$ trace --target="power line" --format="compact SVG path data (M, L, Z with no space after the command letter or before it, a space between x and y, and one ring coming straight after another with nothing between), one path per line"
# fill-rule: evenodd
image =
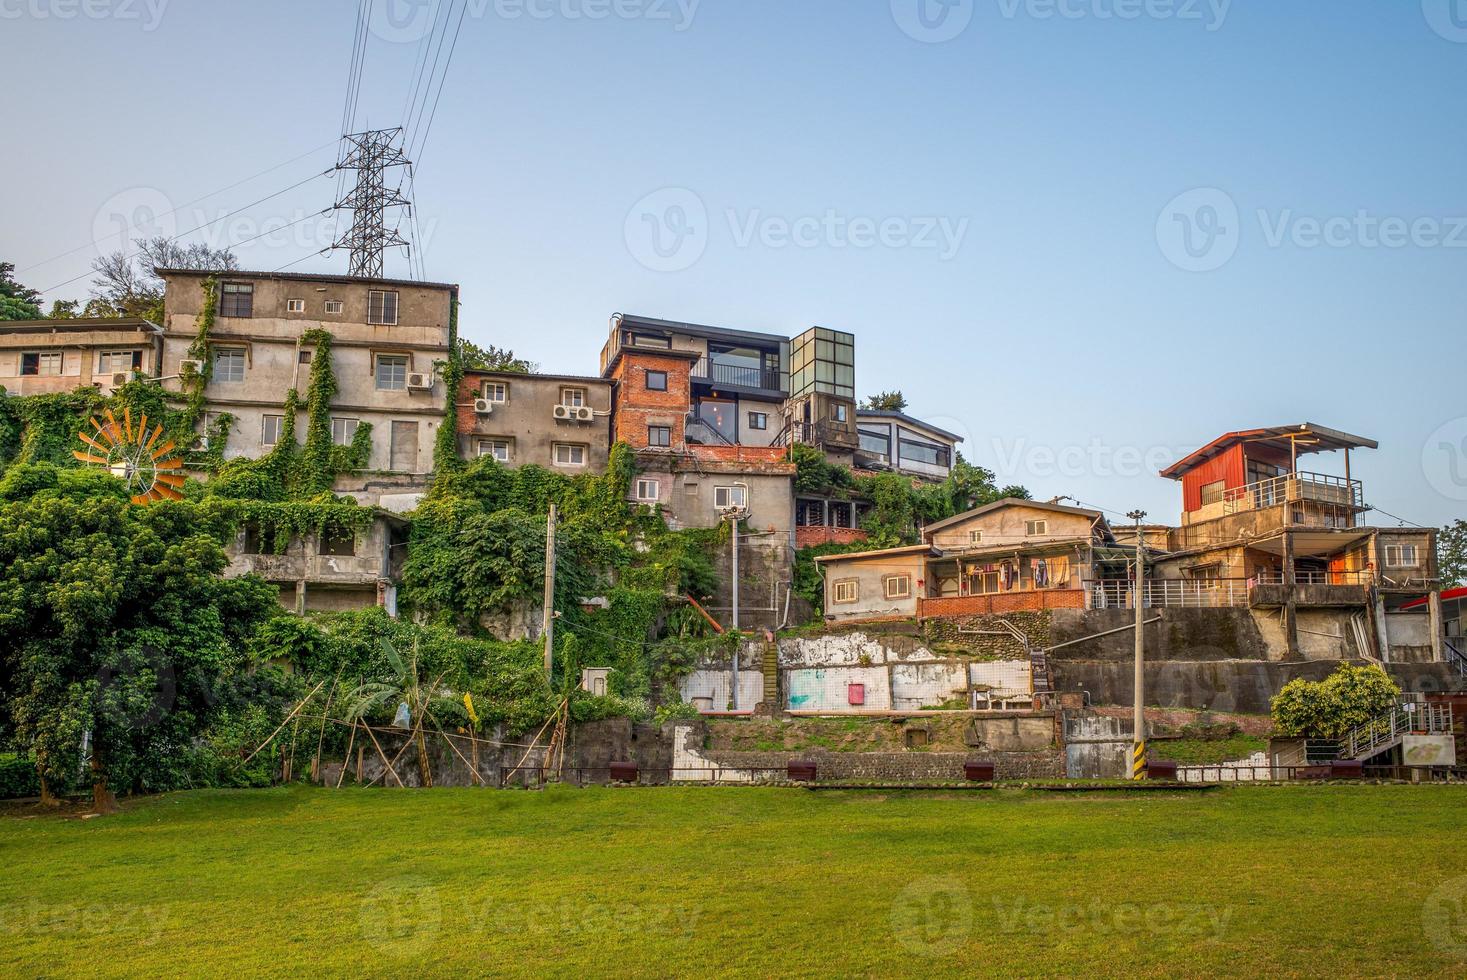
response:
M333 139L297 156L211 192L156 216L157 219L169 216L201 202L252 181L260 177L319 152L323 149L337 144L339 140ZM98 245L95 240L34 264L24 269L18 270L16 274L20 275L57 260Z
M436 117L436 113L460 34L467 8L467 1L461 7L458 21L443 72L439 79L438 88L429 117L427 128L423 131L421 140L417 142L417 148L416 153L419 159L419 163L434 121ZM421 114L419 120L421 122Z
M332 249L345 248L350 250L350 275L378 279L383 275L383 252L390 247L411 247L395 228L390 231L386 228L384 215L387 208L411 205L398 189L389 191L384 183L387 168L409 165L399 143L402 128L355 133L345 138L352 148L339 167L357 171L355 186L334 208L348 208L353 212L352 224L332 245Z
M286 193L314 180L332 173L333 168L307 178L282 190L257 200L250 204L234 210L188 230L172 236L168 241L177 241L193 233L248 210L260 204ZM96 273L95 268L42 291L48 293ZM143 251L139 248L126 252L123 258L132 259ZM230 247L236 247L263 236L263 234L241 242L233 243ZM308 215L282 227L289 227L315 215ZM317 214L323 214L333 209L328 208Z
M421 125L422 114L428 99L428 93L432 90L433 80L437 75L438 64L442 54L443 44L447 36L447 24L452 15L453 0L448 0L447 14L443 22L443 30L439 33L432 64L425 76L426 81L421 89L422 99L418 99L416 85L411 100L414 104L403 124L410 134L407 146L412 146L416 139L416 134ZM437 29L436 13L433 29Z

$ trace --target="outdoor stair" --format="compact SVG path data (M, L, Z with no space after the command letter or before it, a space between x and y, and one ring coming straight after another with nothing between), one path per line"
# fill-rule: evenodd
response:
M1054 692L1045 650L1030 643L1026 634L1007 620L1001 619L997 621L1001 627L1018 641L1024 650L1030 663L1032 686L1035 696L1044 695Z
M763 703L770 708L777 708L779 704L778 683L779 670L778 665L778 643L770 642L765 645L763 657L762 669L764 681L763 688Z
M1400 744L1405 736L1413 734L1450 735L1453 730L1451 705L1421 701L1404 701L1353 730L1340 740L1338 757L1343 760L1365 761L1385 753Z

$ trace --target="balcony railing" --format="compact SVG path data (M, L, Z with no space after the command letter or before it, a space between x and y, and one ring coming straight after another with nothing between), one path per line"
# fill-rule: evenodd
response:
M1303 501L1332 505L1352 511L1365 510L1361 481L1323 474L1300 472L1251 483L1225 491L1222 498L1224 512L1229 514Z
M1143 588L1143 601L1146 608L1205 608L1246 607L1248 603L1249 581L1242 579L1214 579L1210 580L1154 580L1145 582ZM1087 609L1135 609L1135 587L1131 581L1116 581L1087 581L1085 585Z
M1328 570L1296 570L1294 577L1296 585L1331 585L1350 586L1371 584L1373 580L1370 573L1366 571L1329 571ZM1281 570L1267 570L1256 575L1250 582L1259 585L1285 585L1285 573Z
M780 371L771 368L721 362L703 356L695 363L692 372L692 380L715 384L776 391L782 390Z

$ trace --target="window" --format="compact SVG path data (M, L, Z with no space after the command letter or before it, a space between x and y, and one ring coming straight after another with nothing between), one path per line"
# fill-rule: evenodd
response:
M560 392L560 405L575 408L584 407L586 400L586 391L584 388L572 387L563 387Z
M263 446L274 446L279 442L283 425L284 416L280 415L267 415L262 417L262 435L261 442Z
M656 502L659 498L660 492L660 485L656 480L638 479L636 489L636 499L640 501Z
M911 575L897 575L895 576L888 576L884 579L885 595L886 599L905 599L911 597Z
M684 485L685 496L696 497L699 493L699 484L696 482L689 482Z
M577 467L585 465L586 447L581 444L555 443L553 447L553 457L555 465L562 466L573 466Z
M342 301L336 300L326 300L324 303L324 313L331 315L340 315L343 311L343 305Z
M481 391L481 397L491 402L498 403L506 403L509 399L509 385L502 382L484 382Z
M641 333L628 332L625 336L628 344L632 346L639 347L662 349L671 349L672 342L670 337Z
M406 386L406 379L409 358L405 355L377 355L376 362L376 389L381 390L404 390Z
M747 487L743 485L715 486L714 497L715 508L721 510L735 508L742 508L746 507Z
M767 430L768 426L768 417L767 413L759 412L750 412L748 416L748 423L751 430Z
M21 360L21 376L54 376L62 374L62 354L58 352L47 352L45 353L23 353Z
M890 458L891 448L891 442L890 429L886 427L858 427L860 449L865 453L885 459Z
M1386 566L1396 568L1414 568L1419 566L1419 557L1417 545L1412 544L1398 544L1385 546Z
M1025 534L1029 537L1044 536L1048 534L1048 524L1047 520L1030 520L1026 522L1026 529Z
M305 310L305 299L287 299L287 312L296 313L303 313Z
M337 530L323 534L319 540L318 554L334 556L355 556L355 534L350 531Z
M276 529L272 527L264 527L255 523L245 525L242 553L249 555L269 554L276 552Z
M98 372L102 374L123 373L141 369L142 351L104 351L99 353L98 362Z
M936 444L902 438L899 443L902 460L940 467L948 467L950 463L950 451L948 447Z
M645 388L650 391L668 391L668 376L666 371L658 371L649 370L645 372Z
M398 291L369 290L368 323L375 325L395 325L398 321Z
M218 316L248 318L252 316L253 293L253 285L248 283L231 283L227 282L222 284L218 307Z
M503 463L510 462L510 443L506 440L480 440L477 445L477 449L479 457L490 456Z
M331 419L332 441L334 445L349 446L353 440L359 424L359 420L354 418L337 417Z
M980 529L977 530L971 530L969 533L969 544L983 544L984 531Z
M215 351L213 367L212 380L216 382L231 383L240 383L244 381L245 375L246 352L244 348L219 348Z
M1223 501L1226 488L1226 480L1220 480L1201 486L1200 501L1203 506L1216 503Z
M653 425L648 427L648 445L652 447L670 447L671 439L671 426L657 426Z
M839 423L845 423L848 418L847 406L843 404L838 404L833 407L833 420Z
M225 417L225 413L215 412L206 412L203 417L200 433L201 437L200 442L201 447L206 450L209 448L209 439L212 433L218 431ZM225 436L233 428L231 424L225 431Z
M311 363L313 351L307 349L303 349L298 352L298 362L301 364L309 364Z
M859 583L855 580L846 580L833 583L834 602L838 604L847 604L857 602L859 595Z

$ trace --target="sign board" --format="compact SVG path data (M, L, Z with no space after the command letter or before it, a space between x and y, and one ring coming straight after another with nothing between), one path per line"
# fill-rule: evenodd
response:
M1456 766L1455 741L1453 735L1403 735L1402 748L1404 765L1413 767Z

